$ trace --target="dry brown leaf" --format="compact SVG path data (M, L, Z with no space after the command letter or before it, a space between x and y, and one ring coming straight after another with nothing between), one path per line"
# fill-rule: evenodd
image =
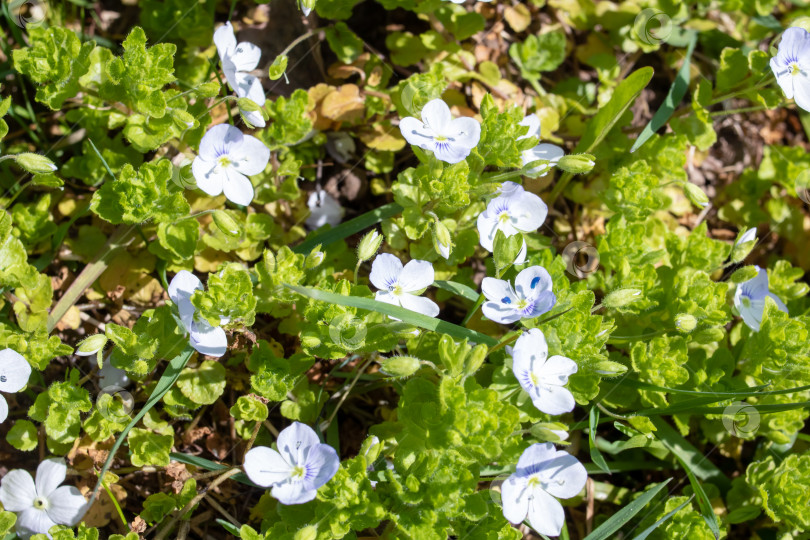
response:
M339 122L354 122L363 118L365 110L365 103L358 86L353 84L349 84L338 87L337 92L332 92L325 97L321 106L321 113L326 117Z

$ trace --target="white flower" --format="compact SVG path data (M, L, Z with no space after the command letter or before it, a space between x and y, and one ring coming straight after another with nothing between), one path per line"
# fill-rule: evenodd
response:
M492 252L496 234L499 229L508 237L521 233L526 233L537 230L544 223L548 210L546 205L540 197L511 182L504 182L501 188L502 194L490 201L486 209L478 216L477 223L481 246ZM525 240L514 264L524 264L527 253Z
M535 407L546 414L557 415L569 412L575 407L575 401L570 391L564 387L568 380L569 376L577 372L577 364L569 358L557 355L548 358L548 347L543 332L535 328L527 331L518 338L512 351L513 363L512 369L515 376L523 389L529 394Z
M311 212L305 223L311 229L315 230L328 223L333 227L337 226L341 221L344 214L345 210L336 199L323 189L318 189L309 195L307 205Z
M9 348L0 351L0 391L7 393L15 393L21 390L27 383L32 371L31 367L25 358L15 351ZM4 422L8 415L8 404L4 397L0 394L0 423Z
M489 319L502 324L509 324L523 318L534 318L552 309L556 302L556 297L552 291L553 283L549 274L542 266L532 266L521 271L516 277L514 291L509 281L486 277L482 280L482 291L488 301L483 304L482 309L483 314Z
M755 266L758 273L755 277L745 282L738 284L735 293L734 300L734 304L746 324L754 331L759 331L765 305L765 298L770 297L781 311L788 313L787 307L777 296L769 291L768 277L767 272L763 270L759 267Z
M210 356L219 357L223 355L227 349L227 339L224 329L219 326L214 327L207 320L200 316L191 301L191 297L196 290L203 290L204 288L200 280L190 272L181 269L175 276L169 285L169 295L172 301L177 305L182 323L188 333L191 346L200 353ZM227 323L229 319L221 318L221 324Z
M0 482L0 500L5 510L17 513L16 532L24 540L35 534L45 534L50 538L49 529L56 525L74 526L83 517L88 508L87 502L75 486L59 486L66 478L67 467L63 459L52 458L42 461L36 471L36 482L26 470L16 469L8 472Z
M270 152L266 145L253 136L245 135L237 128L228 124L220 124L210 129L201 140L199 154L192 163L192 171L199 188L210 196L217 196L224 192L227 199L237 204L245 206L250 204L254 195L253 185L247 177L263 172L270 158Z
M373 262L369 278L372 284L380 290L376 292L376 300L394 305L398 305L415 312L434 317L439 314L439 306L430 299L418 296L424 289L432 284L434 280L434 271L431 263L423 260L411 260L404 267L399 259L393 255L384 253L377 256Z
M479 142L481 129L478 121L468 117L452 118L450 110L446 103L440 99L433 99L425 105L421 113L422 121L412 117L403 118L400 122L401 133L408 143L433 152L437 158L448 163L455 164L465 159Z
M753 227L744 232L735 242L735 246L758 240L757 239L757 231L756 227Z
M522 151L521 158L524 167L530 163L539 160L548 160L550 164L533 168L527 171L530 176L545 176L548 172L559 160L564 154L564 150L558 146L547 143L541 143L536 146L528 150ZM518 137L519 140L531 137L541 138L541 126L539 118L534 113L525 117L518 125L529 127L528 134Z
M779 85L788 99L794 99L797 105L806 111L810 111L810 34L805 29L797 27L791 27L784 32L780 41L777 55L770 59L770 66Z
M336 473L339 467L340 461L335 449L328 445L320 442L314 430L308 426L294 421L290 426L280 432L277 441L277 451L267 447L256 447L247 452L244 461L244 470L251 481L263 487L272 487L271 494L283 504L301 504L312 500L316 497L317 489L328 482Z
M248 98L262 108L265 104L266 98L260 80L249 73L257 67L261 56L261 48L249 42L237 42L231 22L227 22L217 30L213 37L227 82L240 98ZM261 113L257 111L242 111L248 121L255 126L262 127L266 125Z
M587 481L587 473L583 465L574 457L563 451L555 450L554 445L550 443L536 443L525 450L518 461L517 470L501 485L504 517L513 524L519 524L528 516L529 523L536 532L550 536L558 536L561 532L565 519L564 510L557 498L572 498L580 493Z

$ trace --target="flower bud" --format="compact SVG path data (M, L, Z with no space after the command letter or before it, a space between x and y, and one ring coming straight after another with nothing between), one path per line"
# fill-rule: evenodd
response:
M220 210L215 210L212 215L213 220L218 229L222 231L226 235L232 237L237 237L241 235L242 231L238 222L230 215L226 211Z
M590 154L572 154L561 157L557 163L557 167L567 172L575 174L580 174L590 172L595 165L595 157Z
M703 191L701 188L689 182L684 182L682 185L688 199L694 204L701 207L706 207L709 202L708 196Z
M421 364L419 359L407 356L394 356L380 362L380 369L385 374L394 377L407 377L414 374L420 368Z
M276 269L276 259L273 253L269 250L265 250L263 256L263 260L267 273L271 274L275 273Z
M602 360L595 363L593 367L594 372L600 375L612 377L624 374L628 368L623 364L608 360Z
M50 173L57 170L57 166L48 157L33 153L23 153L13 156L18 165L28 172L35 174Z
M690 333L696 328L698 320L692 315L687 313L680 313L675 318L675 325L680 332L686 333Z
M320 251L316 248L306 257L305 262L305 269L311 269L315 268L320 265L323 261L325 256L324 252Z
M254 101L248 98L237 98L237 105L240 111L253 112L259 112L262 110L261 106Z
M744 260L755 246L757 239L756 234L757 230L755 227L750 229L739 235L732 249L731 258L732 262L739 263Z
M94 354L103 349L109 339L103 334L96 334L81 341L76 348L75 353L78 356L89 356Z
M788 27L798 27L810 32L810 17L805 16L795 19Z
M602 303L606 308L618 308L626 306L642 298L642 291L638 289L633 289L630 288L626 289L619 289L611 292L603 298Z
M178 109L171 109L171 114L172 120L179 128L184 130L193 128L197 122L193 116L186 111Z
M375 229L366 234L361 240L357 247L358 261L363 262L369 260L376 254L382 243L383 237Z
M558 443L567 439L569 435L567 431L567 425L557 422L542 422L532 425L529 430L532 436L540 440Z
M453 244L450 232L446 226L439 221L435 221L432 237L434 248L443 258L448 259L451 252L451 248Z
M288 58L285 54L277 57L269 68L268 75L271 80L276 80L280 78L284 73L287 67L288 62ZM304 8L305 15L308 15L308 10ZM314 7L314 0L310 0Z

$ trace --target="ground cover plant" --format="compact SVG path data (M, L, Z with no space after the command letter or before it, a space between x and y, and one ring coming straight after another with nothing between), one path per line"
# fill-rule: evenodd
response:
M10 539L420 539L810 539L810 362L807 231L810 227L810 5L800 1L380 0L180 0L125 2L10 0L0 5L0 496L0 536Z

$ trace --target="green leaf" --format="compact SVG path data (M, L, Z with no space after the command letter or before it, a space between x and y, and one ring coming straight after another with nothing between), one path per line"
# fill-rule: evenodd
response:
M694 497L692 494L688 499L656 521L654 524L647 528L632 540L644 540L655 530L670 519L674 515L689 504Z
M558 29L537 35L529 35L523 43L517 42L512 44L509 49L509 55L521 70L521 75L528 80L539 80L542 72L553 71L564 61L566 52L566 34Z
M317 300L329 303L372 311L400 319L404 322L429 330L445 334L458 339L465 339L490 346L497 345L497 340L491 337L472 330L443 321L439 319L420 314L407 309L367 298L337 294L313 288L296 286L285 284L286 287L304 296Z
M628 504L617 512L585 538L585 540L606 540L614 537L612 535L628 522L650 502L671 480L671 478L649 489L642 495Z
M473 289L463 284L452 281L436 280L434 282L434 286L462 297L474 302L478 300L479 294Z
M325 247L362 231L402 212L403 207L396 203L389 203L342 223L336 227L324 231L312 233L300 244L293 249L293 252L299 254L308 254L318 245Z
M605 473L610 474L610 469L598 448L595 440L597 427L599 420L599 411L597 407L594 406L590 408L589 415L589 432L590 454L592 461Z
M27 420L17 420L7 434L6 439L8 443L18 450L23 451L31 451L38 447L38 439L36 426L31 422Z
M634 152L640 147L656 132L665 125L679 104L686 93L689 87L691 63L691 57L697 41L697 32L692 31L689 40L689 44L681 67L664 101L648 124L647 124L634 143L630 150L630 154Z
M730 488L730 482L723 472L685 439L662 418L657 416L650 418L656 429L656 437L675 455L683 462L685 468L702 480L713 482L725 492Z
M692 487L697 497L698 505L704 519L714 535L716 539L720 537L720 532L716 515L709 499L700 483L695 476L678 455L676 456L686 472Z
M155 433L148 429L132 428L127 435L127 440L131 453L131 461L134 466L141 467L147 465L162 466L166 466L170 463L169 454L174 442L173 432L167 434Z
M342 22L338 22L332 27L327 28L325 33L328 44L331 49L335 54L340 62L347 64L351 64L363 52L363 42L355 33L350 30L346 24Z
M285 55L278 55L275 59L271 65L268 70L268 75L271 80L277 80L283 75L286 70L288 63L289 58Z
M606 136L627 110L650 81L654 73L652 67L645 67L635 71L620 83L614 90L610 100L605 106L600 108L597 113L587 123L584 133L573 153L591 153Z
M209 405L215 403L224 391L226 383L226 371L224 366L216 361L205 361L195 368L185 368L177 381L177 385L185 397L200 405Z

